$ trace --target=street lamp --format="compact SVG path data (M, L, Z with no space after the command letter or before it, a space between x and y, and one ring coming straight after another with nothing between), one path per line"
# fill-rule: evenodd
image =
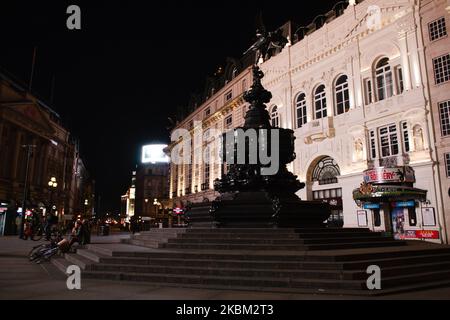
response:
M158 204L158 201L155 197L153 204L155 207L155 218L159 217L158 216L158 210L157 212L158 206L157 208Z
M84 206L85 204L84 216L87 217L87 207L89 204L89 203L88 199L85 199Z
M53 212L52 211L53 193L56 189L58 185L57 181L55 177L52 177L48 183L48 187L49 186L51 191L50 191L49 208L49 213Z

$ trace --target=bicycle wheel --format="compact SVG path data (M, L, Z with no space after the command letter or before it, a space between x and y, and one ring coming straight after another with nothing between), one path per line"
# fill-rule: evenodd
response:
M41 256L36 261L37 264L39 264L44 261L49 261L53 255L54 256L58 251L58 247L54 247L54 248L47 249L43 251Z
M36 230L31 236L31 239L34 241L40 241L42 239L43 235L43 230L42 226L39 226Z
M28 256L30 261L35 261L35 260L40 258L49 247L48 248L48 244L41 244L43 245L36 246L31 250Z

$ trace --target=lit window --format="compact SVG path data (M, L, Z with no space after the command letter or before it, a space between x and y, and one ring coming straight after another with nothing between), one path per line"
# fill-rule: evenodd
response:
M392 73L388 58L384 58L380 60L376 66L376 79L378 99L380 101L392 97L393 93L393 84Z
M440 116L441 130L442 136L449 136L450 134L450 100L447 101L439 103L439 110Z
M327 110L326 99L325 86L321 85L316 89L314 97L315 107L315 119L320 119L326 117L327 117Z
M404 87L403 72L401 67L399 65L396 69L397 83L397 89L399 94L403 93L404 91Z
M273 106L275 107L272 107L270 117L271 115L271 121L272 127L279 127L279 117L278 110L277 106Z
M225 118L225 126L226 128L230 128L232 126L233 120L232 115L229 115L229 116Z
M225 101L228 101L232 99L233 97L232 91L230 91L226 93L225 96Z
M428 24L429 31L430 41L434 41L439 39L447 35L445 17L436 20Z
M450 153L446 153L445 156L446 173L448 178L450 178Z
M366 105L368 105L372 103L373 101L373 96L372 83L371 79L365 79L364 83L365 91Z
M238 75L238 71L237 68L234 68L232 72L232 79L233 79Z
M434 70L435 82L436 84L440 84L446 82L450 80L450 54L447 54L433 59L433 66Z
M298 95L296 102L296 110L297 124L297 128L301 128L303 125L307 123L307 112L306 101L306 97L304 93L302 93Z
M336 115L338 115L349 111L350 107L349 97L348 82L348 77L344 75L340 77L339 77L337 81L336 82L335 92L336 106Z
M397 133L397 129L395 124L394 124L392 125L391 125L379 128L379 138L381 150L381 157L387 157L396 155L399 153L399 149Z
M403 143L404 151L406 152L410 152L410 145L409 140L410 142L409 135L409 130L407 122L406 121L401 123L402 134L403 138Z
M370 150L371 150L370 154L372 161L374 158L375 160L377 156L376 149L376 142L375 131L373 130L371 130L369 134L370 140Z

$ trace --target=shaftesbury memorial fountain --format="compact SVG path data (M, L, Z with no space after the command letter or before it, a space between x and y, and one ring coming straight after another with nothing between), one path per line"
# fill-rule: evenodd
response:
M287 39L282 36L281 31L272 32L257 32L257 40L247 52L254 51L256 59L253 68L253 83L249 91L244 94L244 100L250 104L249 109L246 114L244 126L223 134L221 158L229 168L228 172L214 183L215 190L222 194L210 206L202 205L193 205L187 215L191 227L205 225L200 216L205 216L205 211L210 212L206 215L209 223L216 227L292 227L296 228L321 227L330 215L329 205L321 202L302 201L295 193L305 187L287 168L287 164L295 160L294 144L295 140L294 131L289 129L272 127L269 114L265 105L271 101L272 94L263 87L261 80L264 76L258 65L260 59L269 58L273 53L286 45Z
M328 204L319 202L303 201L296 195L297 191L305 187L287 168L287 164L295 160L294 144L295 140L294 131L289 129L271 127L270 117L265 104L270 102L273 95L262 86L261 79L265 76L256 64L253 68L253 83L250 90L244 94L244 100L250 104L248 112L246 113L244 126L223 134L222 141L223 148L222 157L229 167L228 173L219 180L215 180L215 189L222 195L212 203L211 212L216 227L317 227L322 226L331 213ZM263 160L272 159L271 164ZM273 159L277 159L279 163L273 163Z

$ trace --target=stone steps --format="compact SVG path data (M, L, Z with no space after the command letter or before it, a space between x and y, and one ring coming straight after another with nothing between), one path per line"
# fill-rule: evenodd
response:
M154 285L183 286L203 288L220 288L267 291L308 292L324 292L338 294L381 294L367 290L366 280L369 276L366 272L368 266L377 264L381 269L381 281L383 292L410 290L450 283L450 247L396 241L384 234L372 233L365 229L240 229L221 229L199 228L197 229L157 229L134 236L130 241L130 245L90 245L78 250L76 254L66 254L66 262L79 265L83 270L83 278L148 282ZM64 264L55 259L62 270Z
M215 267L195 266L180 266L128 264L99 264L91 266L89 270L110 272L114 271L126 273L176 274L187 275L221 276L236 277L256 277L306 279L324 279L347 280L366 280L368 276L365 269L359 270L313 270L291 269L262 269L253 267L245 268L232 268L221 266ZM422 274L425 269L428 273L446 270L450 271L450 262L440 262L436 263L429 263L406 266L400 266L383 268L382 275L383 278L390 277L397 277L407 274L411 276L415 274Z
M284 245L278 244L250 244L246 243L242 244L210 243L191 243L187 242L165 243L160 243L160 248L175 249L213 250L281 250L285 251L318 250L334 250L341 249L364 248L376 247L395 246L399 246L403 243L393 240L384 240L386 241L354 242L334 243L316 244L307 245L301 244Z
M301 234L292 232L287 234L285 233L281 234L271 233L222 233L218 234L210 233L198 233L188 232L180 235L179 236L180 239L203 239L207 240L222 239L296 239L305 238L309 239L324 238L333 238L334 233L305 233ZM355 233L357 232L347 233L339 233L339 236L349 238L365 237L370 238L376 238L384 236L382 233L375 232L371 233L365 232Z
M168 244L174 243L178 243L201 244L205 243L212 244L259 244L282 245L322 244L331 243L341 243L364 242L375 241L373 242L384 241L392 241L392 239L388 237L345 237L341 238L325 238L303 239L298 238L280 239L272 239L250 238L227 238L221 239L213 238L215 239L195 238L182 238L168 239Z
M250 288L266 288L268 289L281 287L286 288L311 289L340 289L344 295L346 290L356 290L367 291L367 287L366 280L321 279L313 278L293 278L289 277L277 278L252 276L248 277L209 275L202 274L198 275L189 274L145 273L121 272L116 270L112 271L89 271L82 272L84 278L130 281L167 283L177 284L179 286L186 284L209 285L215 285L226 286L233 290L235 286L244 286ZM450 270L419 273L408 275L404 275L392 277L383 277L381 283L382 288L386 289L390 289L404 285L421 284L429 282L444 281L447 283L450 281Z

